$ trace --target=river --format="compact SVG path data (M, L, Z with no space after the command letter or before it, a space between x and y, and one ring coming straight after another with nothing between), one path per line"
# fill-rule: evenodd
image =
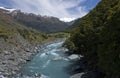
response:
M22 73L25 75L30 77L30 76L32 77L34 75L39 76L37 75L42 74L42 77L40 78L69 78L70 76L69 72L68 74L66 68L66 67L70 65L71 64L69 60L65 54L64 51L65 53L66 48L63 48L62 45L63 44L65 40L61 39L63 40L58 40L49 44L46 45L41 48L40 49L39 53L29 62L28 63L23 65L21 69ZM21 78L25 78L27 77L23 77Z

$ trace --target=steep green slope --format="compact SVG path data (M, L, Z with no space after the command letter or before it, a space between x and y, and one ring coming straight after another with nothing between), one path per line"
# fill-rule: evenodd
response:
M109 74L108 78L111 78L112 75L112 78L120 78L120 67L119 69L120 63L120 34L119 36L120 32L120 22L119 24L120 20L120 0L114 7L110 9L110 15L108 16L108 20L107 20L105 25L103 26L105 26L101 33L100 37L101 45L100 44L98 50L99 60L99 64L101 68L105 70L106 73L107 71L108 76Z
M4 38L6 40L11 37L15 35L15 34L19 34L23 37L28 41L32 43L35 42L39 42L45 39L47 37L45 35L38 32L32 29L26 27L18 23L13 19L9 16L5 14L2 14L1 12L0 17L0 38Z
M71 34L71 36L66 42L67 45L69 49L74 51L77 53L83 54L88 62L89 68L91 69L95 69L97 68L102 70L106 74L106 78L120 78L120 68L119 70L120 62L120 39L120 22L120 1L118 0L102 0L89 14L82 18L77 26L73 31Z

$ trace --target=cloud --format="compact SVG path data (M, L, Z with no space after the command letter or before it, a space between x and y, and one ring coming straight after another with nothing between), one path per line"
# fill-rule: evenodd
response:
M47 15L57 17L65 20L66 19L68 18L69 20L71 19L72 21L74 17L75 18L81 17L87 14L87 12L85 8L85 6L81 6L79 5L83 2L87 0L11 0L12 5L13 3L12 7L15 7L17 9L21 9L22 11L36 13L36 14ZM72 10L76 11L73 13L72 14L69 10L74 11Z

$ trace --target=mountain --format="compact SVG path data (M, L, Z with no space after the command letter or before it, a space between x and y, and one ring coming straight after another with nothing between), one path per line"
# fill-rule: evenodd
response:
M0 39L4 39L6 42L9 42L10 39L10 42L12 38L12 41L16 44L18 43L16 42L22 41L17 38L18 37L19 37L27 41L28 42L32 43L39 42L45 39L44 35L41 33L40 33L37 31L27 27L19 23L11 17L10 16L6 14L0 13Z
M103 77L99 77L102 78L120 78L120 68L119 70L120 63L119 59L120 59L120 23L120 0L101 0L101 2L92 10L87 15L80 19L80 20L76 25L76 23L74 24L78 27L74 27L76 28L71 32L71 37L67 40L65 44L68 48L76 53L84 55L84 59L86 60L88 65L89 71L91 70L96 71L96 70L104 73L106 75ZM97 78L99 78L98 76Z
M37 30L45 33L49 33L63 31L70 26L70 24L59 20L59 19L55 17L45 16L38 15L31 13L26 13L22 12L19 10L12 9L0 8L0 12L9 14L11 17L12 17L18 22L25 25L25 26L30 27Z
M28 60L29 60L30 57L38 52L37 50L39 47L37 45L39 44L40 47L40 44L42 42L46 39L47 39L47 36L44 34L32 29L27 27L22 24L19 23L10 16L9 15L4 13L0 13L0 64L1 62L0 67L0 73L1 73L0 77L4 77L13 78L13 74L17 74L13 72L18 72L19 68L20 65L24 63Z
M0 12L5 13L9 13L16 10L16 9L7 8L1 7L0 8Z

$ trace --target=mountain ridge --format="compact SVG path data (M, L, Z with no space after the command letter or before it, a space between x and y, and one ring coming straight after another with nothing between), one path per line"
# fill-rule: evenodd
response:
M1 13L5 13L9 15L18 22L25 25L26 26L30 27L37 30L41 32L48 33L58 32L63 31L69 27L72 23L70 22L71 23L67 22L64 22L62 21L58 18L50 16L44 16L38 15L31 13L25 13L20 11L22 10L16 10L14 9L13 11L9 11L6 9L2 8L2 10L0 10Z

